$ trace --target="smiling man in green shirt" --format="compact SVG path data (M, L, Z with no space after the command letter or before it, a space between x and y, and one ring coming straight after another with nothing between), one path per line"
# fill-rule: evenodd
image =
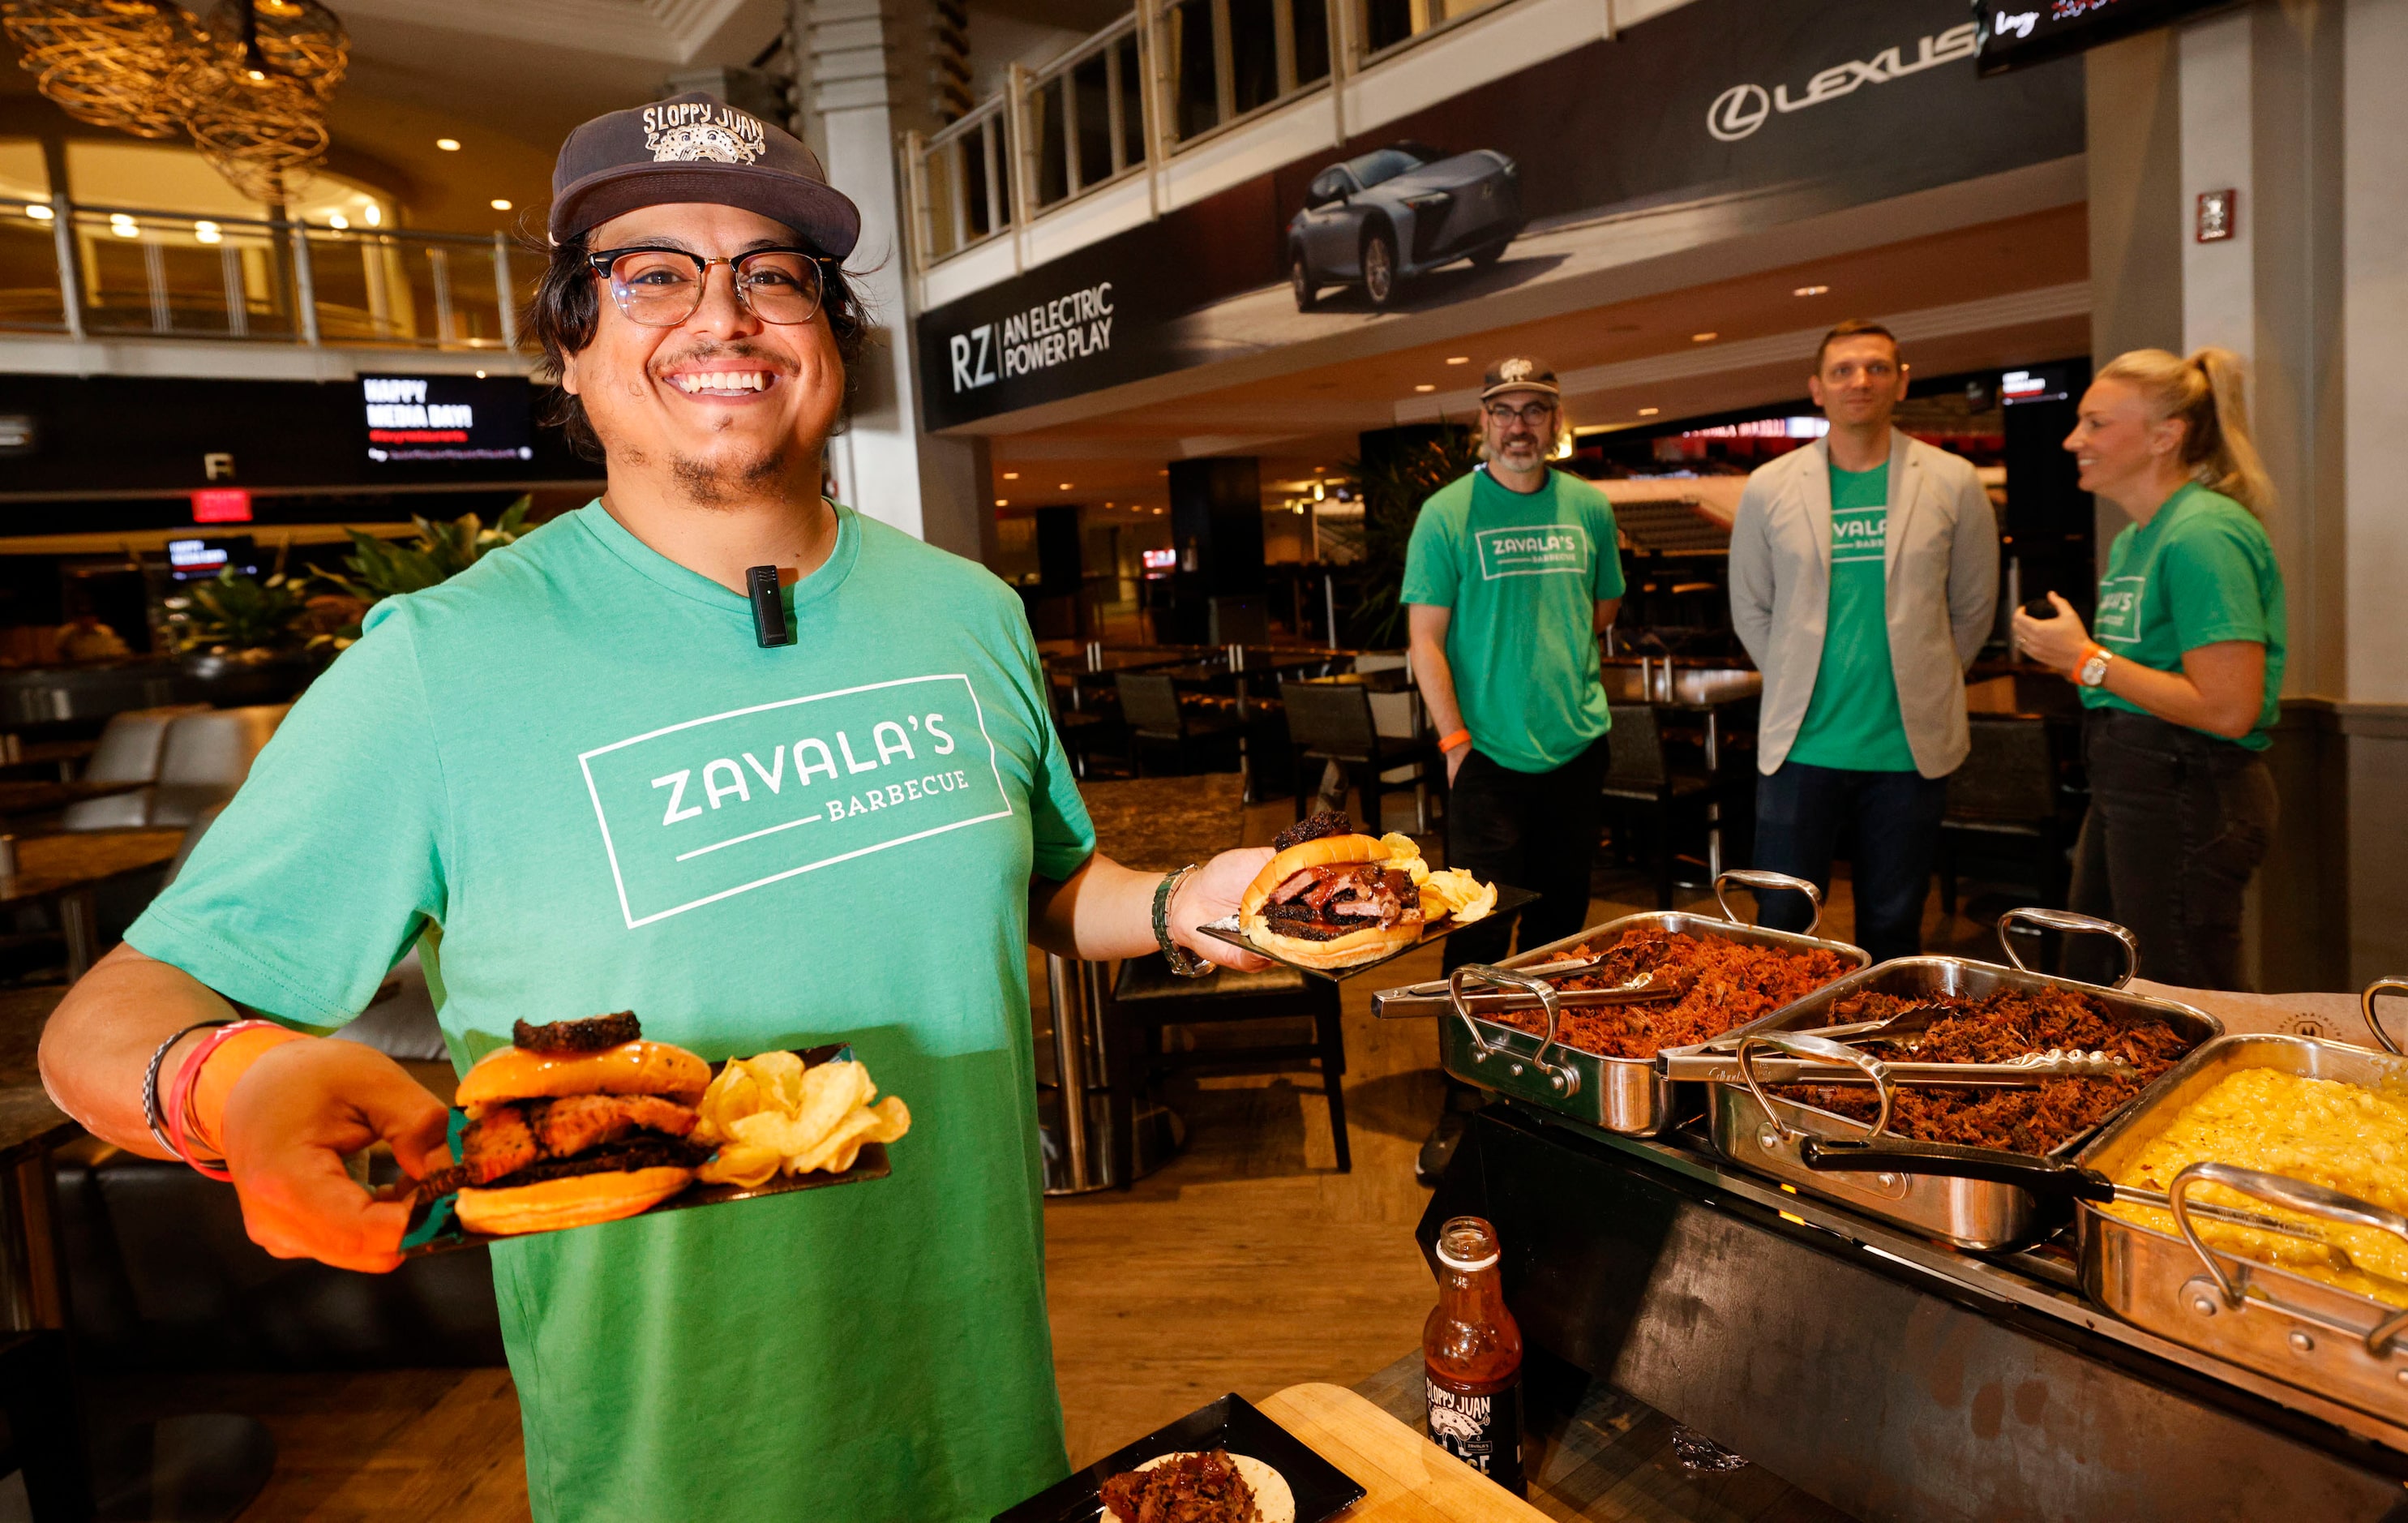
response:
M1844 834L1851 866L1856 941L1878 961L1914 954L1946 797L1946 781L1971 749L1962 674L1989 635L1997 607L1998 534L1995 515L1970 462L1899 433L1891 421L1907 390L1907 369L1887 329L1854 320L1836 326L1818 347L1809 390L1830 424L1825 438L1758 468L1743 491L1731 539L1730 594L1734 628L1763 674L1755 864L1829 887L1835 854ZM1795 893L1772 896L1762 919L1778 928L1805 929L1811 908Z
M523 1417L532 1512L546 1523L752 1519L913 1523L983 1521L1067 1470L1045 1312L1025 942L1092 959L1163 951L1247 963L1194 927L1232 909L1268 851L1237 852L1167 880L1102 858L1047 711L1043 673L1016 597L990 574L820 496L822 460L865 325L837 265L853 249L858 216L796 139L707 96L690 95L590 122L568 140L554 178L553 255L528 321L569 395L568 432L607 457L609 491L437 588L379 604L364 635L303 697L174 885L63 1003L44 1036L44 1077L62 1106L111 1142L158 1157L143 1082L198 1063L193 1156L222 1155L253 1238L270 1252L372 1272L394 1267L406 1208L352 1185L342 1158L384 1140L412 1175L448 1158L445 1107L366 1045L269 1031L204 1051L202 1027L244 1005L295 1032L323 1032L365 1007L390 965L420 943L452 1056L462 1066L509 1042L512 1027L632 1008L647 1032L714 1059L843 1040L915 1119L882 1183L636 1218L496 1243L494 1281ZM754 567L778 567L791 644L759 644L744 587Z

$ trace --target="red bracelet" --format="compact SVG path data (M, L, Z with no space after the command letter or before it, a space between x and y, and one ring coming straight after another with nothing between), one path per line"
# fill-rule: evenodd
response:
M1460 728L1440 739L1438 745L1441 754L1451 751L1459 745L1469 743L1472 738L1468 728Z
M202 1069L216 1050L229 1039L245 1031L266 1028L284 1029L277 1022L249 1018L216 1028L200 1048L180 1069L171 1089L166 1114L170 1143L178 1157L207 1177L222 1182L231 1182L222 1158L208 1164L193 1157L186 1130L188 1113Z

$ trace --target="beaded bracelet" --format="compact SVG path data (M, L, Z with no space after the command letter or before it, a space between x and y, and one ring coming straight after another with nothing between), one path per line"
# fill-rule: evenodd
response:
M153 1136L171 1157L180 1161L190 1162L176 1140L168 1135L161 1107L158 1085L162 1067L168 1052L179 1042L194 1032L234 1025L236 1018L228 1017L197 1022L175 1032L158 1046L150 1059L145 1075L142 1095L146 1124Z

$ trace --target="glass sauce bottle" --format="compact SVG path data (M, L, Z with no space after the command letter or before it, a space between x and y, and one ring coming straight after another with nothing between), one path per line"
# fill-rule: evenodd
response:
M1428 1437L1436 1444L1518 1497L1526 1494L1521 1452L1522 1417L1519 1381L1523 1349L1519 1327L1503 1300L1497 1237L1491 1224L1480 1217L1463 1216L1448 1220L1439 1235L1440 1300L1426 1322L1424 1344Z

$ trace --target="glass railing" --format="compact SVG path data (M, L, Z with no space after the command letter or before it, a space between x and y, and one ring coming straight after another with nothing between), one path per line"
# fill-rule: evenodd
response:
M182 338L458 350L503 350L515 343L515 308L538 274L534 259L515 259L509 237L376 229L341 229L308 223L212 218L79 205L56 197L50 203L0 205L0 331L64 333L73 338Z
M1407 46L1513 0L1140 0L1140 7L1037 70L1013 69L1010 87L935 135L908 140L915 258L922 269L986 242L1002 232L1328 83L1336 74L1375 65Z

